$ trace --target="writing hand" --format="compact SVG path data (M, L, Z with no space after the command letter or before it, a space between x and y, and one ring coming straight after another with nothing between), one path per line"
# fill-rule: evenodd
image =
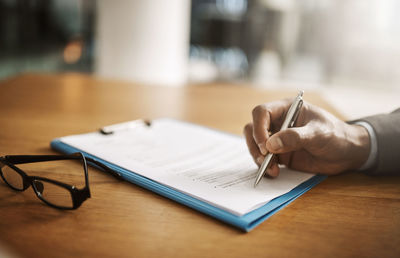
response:
M244 128L244 133L249 151L256 163L260 166L267 152L275 153L277 158L272 163L267 172L270 176L275 177L279 175L279 163L293 169L308 172L331 175L358 168L366 161L369 154L370 146L370 142L368 131L362 126L345 123L326 111L305 101L294 127L279 132L287 111L291 104L292 100L282 100L259 105L252 110L253 122L247 124ZM270 132L272 136L268 136Z

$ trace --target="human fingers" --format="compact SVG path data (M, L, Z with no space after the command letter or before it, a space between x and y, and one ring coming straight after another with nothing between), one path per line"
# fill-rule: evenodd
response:
M272 164L267 168L267 174L272 177L274 177L274 178L278 176L280 171L278 164L275 159Z
M289 152L288 153L284 153L280 154L277 155L278 159L278 164L281 164L286 166L287 167L291 166L290 165L290 163L292 159L293 153Z
M305 149L312 144L318 144L318 139L315 137L316 133L315 127L311 125L308 125L300 127L295 127L291 128L278 132L270 137L266 144L267 151L278 154L290 152L299 150L304 148Z
M249 151L257 165L260 166L264 160L265 157L261 154L256 144L252 135L253 129L253 125L254 124L250 123L244 127L244 133L246 141ZM268 167L266 172L268 176L275 177L279 176L279 172L280 170L276 158L272 159L272 164Z
M249 151L255 162L258 166L260 166L264 159L264 156L261 154L259 149L254 140L253 135L253 125L252 123L248 123L244 128L244 130L243 130L246 141Z
M252 131L254 141L255 143L258 147L260 152L264 155L266 155L267 151L266 146L265 144L268 138L268 133L270 126L270 115L265 105L259 105L254 108L252 112L253 120L253 133Z
M253 136L254 140L260 151L265 156L267 152L266 146L266 142L269 137L268 133L273 125L275 123L283 117L290 105L290 102L287 100L280 100L282 101L277 101L265 104L259 105L254 108L252 112L253 120Z

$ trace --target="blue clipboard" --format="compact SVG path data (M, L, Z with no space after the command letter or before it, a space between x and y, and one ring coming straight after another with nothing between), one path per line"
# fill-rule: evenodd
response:
M266 204L242 216L238 216L221 209L164 185L113 164L99 158L62 142L58 139L54 139L51 143L51 148L59 152L67 154L77 152L81 152L86 156L108 165L108 166L121 174L123 179L180 203L234 226L246 232L248 232L303 194L322 181L327 177L322 175L317 175L304 182L293 189L289 192L270 201Z

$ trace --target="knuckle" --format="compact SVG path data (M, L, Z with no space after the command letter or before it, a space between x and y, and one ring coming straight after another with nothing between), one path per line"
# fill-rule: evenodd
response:
M298 144L301 140L302 136L300 132L298 131L293 131L292 138L293 142Z
M260 133L255 132L254 134L253 132L253 136L254 140L257 144L257 145L261 144L265 144L266 139L265 135L264 135Z
M293 130L288 130L287 133L281 135L282 141L287 145L291 146L295 146L299 144L301 140L301 133L297 131Z
M261 104L262 105L259 105L254 108L253 107L252 113L253 117L257 117L257 116L265 114L267 110L265 105Z

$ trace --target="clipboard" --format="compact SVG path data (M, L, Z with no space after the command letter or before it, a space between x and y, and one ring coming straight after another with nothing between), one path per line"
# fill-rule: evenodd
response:
M81 152L86 156L103 163L121 174L122 179L144 188L182 204L208 215L240 229L243 231L248 232L296 199L326 178L326 176L320 175L316 175L305 181L286 193L278 197L271 200L267 203L241 216L236 215L221 208L182 192L141 175L118 165L114 164L85 151L65 143L59 138L50 141L51 148L59 152L67 154L77 152ZM100 132L105 135L114 133L114 130L122 130L127 127L134 126L138 121L128 122L112 126L102 128ZM151 122L147 121L145 122L149 127Z

